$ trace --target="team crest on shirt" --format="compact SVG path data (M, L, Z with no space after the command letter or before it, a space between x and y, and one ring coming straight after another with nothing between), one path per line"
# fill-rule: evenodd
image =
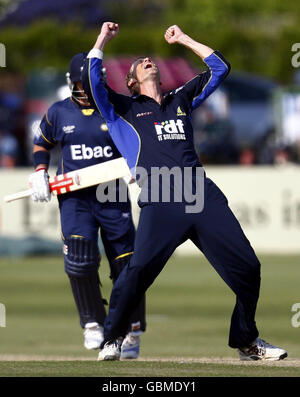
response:
M178 106L177 111L177 116L186 116L186 113L185 112L181 110L180 106Z
M95 109L82 109L82 111L83 115L87 116L91 116L94 112Z

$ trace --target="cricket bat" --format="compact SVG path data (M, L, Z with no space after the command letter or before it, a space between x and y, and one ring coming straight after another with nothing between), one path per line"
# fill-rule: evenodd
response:
M58 195L78 190L123 177L131 175L129 168L126 161L123 157L122 157L105 162L66 173L49 178L49 184L50 190L53 195ZM27 197L31 195L32 191L33 190L29 189L17 193L5 196L3 201L9 202Z

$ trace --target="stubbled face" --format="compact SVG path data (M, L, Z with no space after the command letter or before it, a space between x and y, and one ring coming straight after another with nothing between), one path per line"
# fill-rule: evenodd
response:
M155 64L149 57L144 57L146 58L140 58L132 64L130 71L134 73L133 74L136 78L139 83L142 83L147 80L160 80L159 70L157 66Z

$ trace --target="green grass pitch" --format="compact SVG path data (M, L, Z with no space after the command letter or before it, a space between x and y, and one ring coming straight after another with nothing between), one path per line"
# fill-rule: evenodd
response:
M256 318L261 337L288 350L290 356L278 365L255 363L240 363L237 359L237 352L227 346L231 313L235 302L235 296L206 260L200 254L198 258L173 256L147 294L147 332L142 336L141 353L139 361L96 362L97 352L84 350L83 338L67 277L64 272L62 257L33 257L21 259L0 259L0 302L6 306L6 327L0 327L0 376L165 376L300 376L300 328L292 326L291 319L294 314L291 310L292 305L300 301L300 256L260 256L262 267L261 293ZM111 286L107 261L103 259L100 273L105 298L109 298Z

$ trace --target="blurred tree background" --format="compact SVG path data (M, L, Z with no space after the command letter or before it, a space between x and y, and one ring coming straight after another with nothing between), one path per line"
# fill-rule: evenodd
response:
M34 69L49 67L65 70L73 53L88 50L92 45L103 21L112 20L120 24L121 34L106 47L106 55L144 54L166 56L185 56L195 64L200 66L196 56L181 46L167 44L163 38L164 31L170 24L177 24L187 33L198 40L220 50L230 61L234 70L254 73L273 78L282 83L291 82L295 70L291 65L291 46L300 36L299 16L300 12L300 2L289 0L282 1L266 0L133 0L98 0L88 1L22 0L2 0L0 6L0 41L7 46L7 71L25 73ZM26 2L31 4L32 9L31 18L13 21L14 9L24 6ZM41 5L47 3L53 5L47 17L41 17L34 11L35 3ZM77 3L78 7L73 6Z

